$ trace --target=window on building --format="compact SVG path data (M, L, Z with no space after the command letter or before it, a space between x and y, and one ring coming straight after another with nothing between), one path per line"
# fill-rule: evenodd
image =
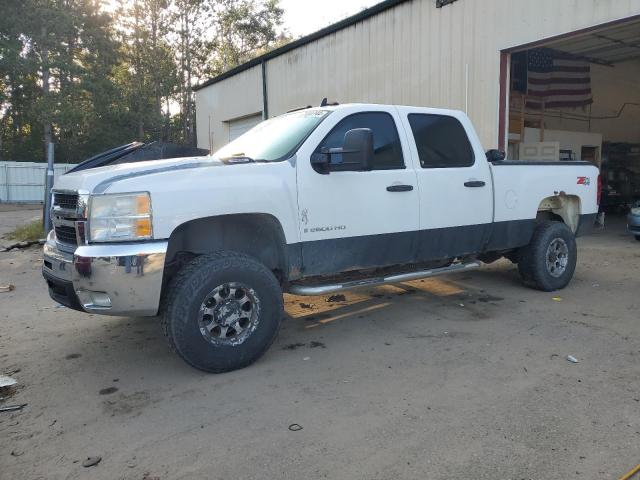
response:
M408 118L416 144L420 163L423 168L439 168L468 167L474 165L474 154L465 130L461 123L453 117L440 115L422 114L410 114Z
M360 128L367 128L373 131L374 153L373 170L404 169L404 163L400 141L396 126L392 116L385 112L366 112L354 114L343 119L336 125L318 147L316 152L320 152L321 148L342 148L345 134L349 130ZM341 162L340 155L332 155L332 161Z

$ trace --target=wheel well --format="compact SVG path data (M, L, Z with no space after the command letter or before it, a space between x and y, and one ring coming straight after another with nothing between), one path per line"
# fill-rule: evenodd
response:
M166 265L169 275L179 269L185 262L196 256L214 252L227 250L246 254L256 259L274 272L279 280L283 281L287 273L286 242L282 227L276 218L267 214L235 214L201 218L187 222L177 227L171 234L167 252Z
M575 233L578 228L580 216L581 206L579 197L572 195L566 195L562 194L547 197L541 201L538 207L537 220L549 220L562 221Z

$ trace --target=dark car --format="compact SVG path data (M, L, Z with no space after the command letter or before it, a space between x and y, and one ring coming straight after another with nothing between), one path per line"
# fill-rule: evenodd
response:
M640 201L635 201L627 217L627 223L629 232L635 236L636 240L640 241Z
M70 173L93 168L124 163L130 163L151 160L203 156L208 154L207 150L186 146L168 143L158 142L145 143L139 142L133 142L98 154L82 162L67 172Z

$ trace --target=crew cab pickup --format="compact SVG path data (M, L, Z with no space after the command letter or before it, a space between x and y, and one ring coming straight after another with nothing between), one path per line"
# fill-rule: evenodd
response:
M599 169L586 162L537 162L509 161L496 151L485 153L469 119L463 112L419 107L349 104L300 110L267 120L210 156L153 161L96 168L63 175L55 185L52 202L53 229L44 247L43 273L53 300L81 311L108 315L159 316L170 346L193 367L214 373L245 367L261 356L273 342L283 317L283 291L299 295L321 295L350 288L398 282L471 269L504 257L516 264L525 284L544 291L560 290L570 282L578 259L575 238L592 227L598 208Z

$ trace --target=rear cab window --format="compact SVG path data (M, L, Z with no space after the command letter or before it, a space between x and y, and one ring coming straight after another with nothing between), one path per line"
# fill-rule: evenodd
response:
M408 119L416 145L421 168L449 168L472 167L475 162L474 152L466 132L459 120L451 116L430 114L421 114L413 113L408 115Z

